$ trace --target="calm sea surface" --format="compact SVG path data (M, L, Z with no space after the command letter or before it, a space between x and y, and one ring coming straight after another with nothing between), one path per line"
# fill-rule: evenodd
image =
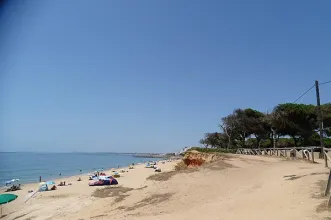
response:
M0 155L0 187L4 185L6 181L16 178L20 179L22 184L23 183L39 182L39 176L42 176L43 180L52 180L60 177L59 175L61 172L61 176L70 176L80 174L80 169L84 173L88 173L97 169L106 169L121 167L130 165L132 163L136 163L155 159L143 158L138 158L131 155L108 153L2 153Z

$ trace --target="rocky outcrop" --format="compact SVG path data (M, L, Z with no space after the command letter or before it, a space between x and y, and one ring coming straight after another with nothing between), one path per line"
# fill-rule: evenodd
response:
M194 151L190 151L186 152L185 156L184 156L183 160L186 165L190 167L195 166L200 166L205 163L208 163L214 161L220 157L217 154L213 153L204 153L193 150Z

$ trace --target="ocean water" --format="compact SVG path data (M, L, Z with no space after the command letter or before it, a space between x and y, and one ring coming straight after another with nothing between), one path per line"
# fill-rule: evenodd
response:
M38 182L40 176L46 181L55 179L61 177L76 175L81 173L86 174L97 169L107 169L127 166L133 163L145 162L146 161L155 160L157 159L145 158L139 158L132 155L111 153L14 153L0 152L0 187L4 185L6 181L16 178L20 179L22 183L27 183Z

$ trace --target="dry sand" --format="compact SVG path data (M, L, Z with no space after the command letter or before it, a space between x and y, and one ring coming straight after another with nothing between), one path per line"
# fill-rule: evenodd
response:
M199 220L203 219L220 220L315 220L327 220L331 213L325 209L327 198L321 196L325 186L328 175L328 169L324 168L323 164L311 164L306 162L285 160L279 158L263 157L243 155L236 155L199 168L180 171L172 171L176 162L171 162L159 165L163 172L152 176L155 170L146 168L140 165L126 173L118 179L120 185L108 187L89 187L87 177L83 175L83 181L77 182L77 177L65 178L66 182L72 182L72 186L59 187L56 191L43 192L39 193L26 203L22 203L29 189L35 189L37 185L25 185L22 190L17 192L20 198L4 206L4 214L8 215L2 219L32 220L43 219L71 219L75 220L100 219L116 219L159 220L177 219L182 220Z

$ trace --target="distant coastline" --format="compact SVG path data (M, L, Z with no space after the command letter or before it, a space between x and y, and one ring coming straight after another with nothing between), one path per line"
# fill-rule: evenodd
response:
M132 155L135 157L142 158L166 158L168 157L167 154L163 154L151 153L137 153Z

